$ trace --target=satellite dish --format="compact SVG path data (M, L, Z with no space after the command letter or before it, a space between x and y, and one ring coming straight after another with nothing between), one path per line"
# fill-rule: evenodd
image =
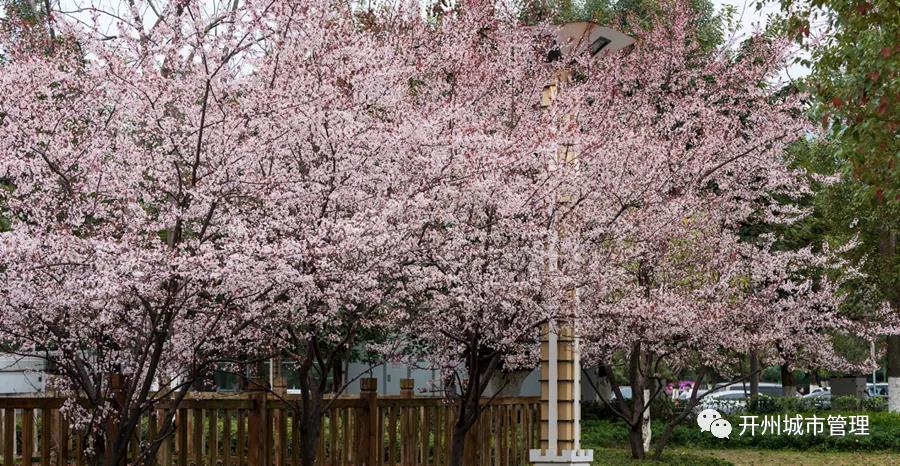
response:
M557 43L563 56L569 56L584 52L594 56L602 52L618 51L634 43L634 39L616 30L590 22L571 22L562 25L557 33Z

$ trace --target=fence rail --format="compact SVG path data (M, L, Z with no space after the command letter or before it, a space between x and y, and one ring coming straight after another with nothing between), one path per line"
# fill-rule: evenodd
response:
M359 396L334 399L323 417L315 464L326 466L438 466L448 464L452 431L456 416L455 406L436 397L391 396L379 397L369 390ZM195 394L177 405L175 433L164 439L155 463L162 466L215 466L300 465L300 437L299 420L288 403L270 394L252 393L236 394ZM60 411L64 398L0 398L0 466L55 465L84 465L87 461L84 438L72 431ZM512 397L485 400L483 415L467 437L467 466L503 466L527 464L527 452L539 443L539 399L535 397ZM129 462L137 457L140 447L157 438L160 419L172 406L162 402L155 413L144 417L130 445ZM289 401L296 395L286 395Z

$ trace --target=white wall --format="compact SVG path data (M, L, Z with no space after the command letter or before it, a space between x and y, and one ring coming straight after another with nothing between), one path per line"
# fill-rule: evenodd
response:
M45 369L45 360L34 357L24 357L12 355L0 355L0 395L7 396L40 392L44 391L45 375L42 371Z

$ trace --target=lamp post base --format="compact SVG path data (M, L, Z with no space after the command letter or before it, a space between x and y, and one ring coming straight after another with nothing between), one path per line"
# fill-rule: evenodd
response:
M563 450L559 453L554 450L541 450L535 449L529 451L529 460L535 466L560 466L564 465L571 466L590 466L593 461L593 450Z

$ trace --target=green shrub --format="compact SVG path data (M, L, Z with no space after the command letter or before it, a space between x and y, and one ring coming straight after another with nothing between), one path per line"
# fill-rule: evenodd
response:
M860 399L853 396L841 396L839 397L832 398L831 405L831 409L837 411L853 411L857 410L862 409L862 403Z
M680 411L680 408L675 405L673 400L666 396L659 396L650 403L650 414L652 419L670 419ZM601 401L591 401L587 402L583 402L581 406L582 419L616 419L618 418L606 404Z
M628 444L628 430L623 420L599 419L595 418L593 419L583 420L582 431L582 444L598 447L613 447L617 448Z
M816 398L784 397L774 399L774 411L760 414L781 413L808 413L826 411L832 409L832 404L828 399ZM849 407L846 409L858 409L858 407Z
M681 408L676 406L673 400L669 396L662 395L653 400L650 405L650 411L651 419L668 420L674 417L678 413L680 412Z
M803 398L797 397L790 396L786 397L781 397L776 400L776 409L775 413L796 413L805 411L807 407Z
M701 432L692 416L675 428L670 446L686 446L717 449L724 448L742 448L812 450L819 451L880 451L889 450L900 452L900 414L885 412L876 412L862 413L858 411L840 412L832 412L814 414L825 419L829 415L841 415L845 416L865 414L869 416L869 435L830 436L826 421L823 433L815 436L804 433L804 435L763 435L757 426L756 436L750 436L748 432L741 436L741 416L726 416L734 428L729 439L719 439L706 432ZM627 444L627 428L624 422L609 420L591 420L585 422L582 430L584 444L588 447L621 447ZM665 426L665 421L652 421L651 426L654 438L660 434ZM797 414L795 411L785 414Z
M751 413L760 414L772 414L780 411L779 405L776 398L761 394L758 397L750 399L747 406L747 411Z
M888 399L885 397L873 397L864 399L862 404L863 410L868 411L877 411L875 412L887 411L888 405Z
M581 403L581 409L582 419L616 419L615 414L608 408L606 404L601 401L590 401Z

